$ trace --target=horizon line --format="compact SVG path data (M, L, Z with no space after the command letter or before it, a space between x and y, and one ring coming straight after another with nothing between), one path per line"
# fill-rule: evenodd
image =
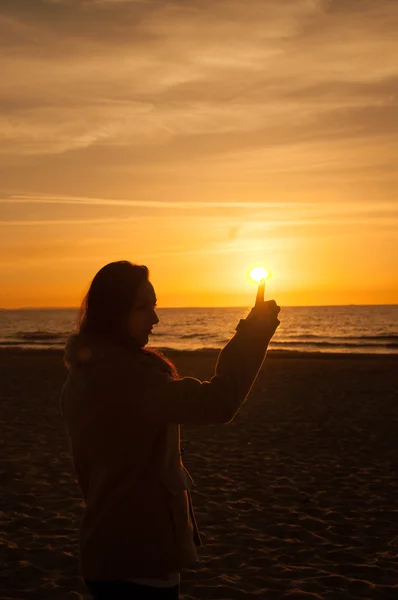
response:
M331 304L285 305L281 306L281 308L314 308L345 307L372 306L398 306L398 302L396 303L363 303ZM58 306L23 306L19 307L0 307L0 311L23 310L80 310L80 306L73 307L73 306L68 307ZM162 306L156 307L159 309L203 309L207 308L232 309L243 309L250 308L251 305L243 305L239 306Z

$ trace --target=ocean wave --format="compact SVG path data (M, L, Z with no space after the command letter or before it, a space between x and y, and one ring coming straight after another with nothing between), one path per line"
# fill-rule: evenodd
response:
M189 334L178 336L182 339L197 339L195 338L202 339L207 339L215 337L214 335L207 333L191 333L193 334Z
M379 341L398 342L398 336L395 332L391 334L365 335L357 336L328 336L328 340L347 341ZM290 344L290 340L324 340L325 336L314 334L285 334L284 337Z
M50 332L46 331L35 331L31 332L19 332L15 333L12 337L18 339L33 342L53 340L60 340L60 341L64 340L66 336L59 333Z
M346 340L343 344L341 341L325 341L324 339L321 341L314 341L310 342L289 340L283 341L270 341L271 348L277 346L282 348L296 346L301 348L308 347L331 348L386 348L398 348L398 341L391 342L384 340L384 343L370 343L355 341L355 338L343 338ZM338 338L330 338L335 340Z
M395 334L382 334L371 336L368 335L353 337L350 339L355 339L369 341L375 340L376 341L398 342L398 335L394 333Z
M26 346L33 347L39 346L48 347L56 347L63 348L65 345L63 341L59 341L51 343L51 341L45 340L37 340L33 342L28 341L23 343L17 340L0 340L0 347L28 347Z

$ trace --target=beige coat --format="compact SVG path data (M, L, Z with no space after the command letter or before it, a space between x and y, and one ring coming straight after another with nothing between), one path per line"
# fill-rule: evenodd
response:
M237 332L220 353L214 375L210 381L201 382L193 377L174 379L159 367L159 360L144 354L131 352L120 346L85 336L73 336L68 343L65 358L69 366L69 374L62 395L62 408L68 431L74 467L84 498L84 512L80 527L80 569L83 577L92 580L110 580L140 577L160 577L185 567L193 568L199 559L197 549L201 541L194 514L189 489L195 484L182 463L180 449L180 424L206 424L230 422L248 395L264 359L268 342L265 335L253 330L253 325L241 320Z

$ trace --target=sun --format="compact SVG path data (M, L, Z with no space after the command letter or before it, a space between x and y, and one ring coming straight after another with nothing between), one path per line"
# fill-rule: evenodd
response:
M261 280L265 279L265 280L269 278L270 277L270 273L262 266L256 266L252 268L251 268L249 272L249 276L255 283L259 283Z

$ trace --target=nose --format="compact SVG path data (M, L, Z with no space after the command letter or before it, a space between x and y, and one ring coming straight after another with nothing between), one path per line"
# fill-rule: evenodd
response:
M159 323L159 319L155 311L154 310L154 315L153 324L155 325Z

